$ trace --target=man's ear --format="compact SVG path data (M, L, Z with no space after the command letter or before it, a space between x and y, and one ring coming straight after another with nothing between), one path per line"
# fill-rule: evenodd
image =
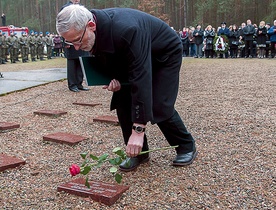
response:
M93 32L94 31L96 30L96 23L92 21L89 21L88 24L89 27L92 28Z

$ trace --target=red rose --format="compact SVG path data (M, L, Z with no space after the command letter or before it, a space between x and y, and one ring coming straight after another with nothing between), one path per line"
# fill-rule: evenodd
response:
M70 173L72 176L75 176L80 173L80 167L78 165L74 164L72 164L70 168L69 167Z

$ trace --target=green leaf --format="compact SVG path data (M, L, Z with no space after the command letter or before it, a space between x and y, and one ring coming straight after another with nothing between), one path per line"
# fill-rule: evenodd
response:
M83 159L85 159L88 153L86 152L80 154Z
M113 165L116 165L116 161L115 158L113 159L109 159L109 163Z
M121 157L117 157L116 159L115 157L115 161L116 165L118 165L122 163L122 158Z
M90 153L90 158L93 160L98 160L99 158L98 157L91 154Z
M114 149L113 152L114 153L116 154L124 159L126 158L126 156L125 152L122 148L118 147Z
M86 177L85 186L88 186L86 187L90 188L90 185L88 181L88 177Z
M112 152L116 154L116 152L122 150L122 148L121 147L117 147L113 149Z
M101 155L98 159L99 162L102 162L106 160L109 155L108 154L105 154Z
M116 182L120 184L122 180L122 176L120 174L116 173L115 178Z
M85 166L81 172L81 174L85 175L89 173L91 171L91 167L89 166Z
M115 173L119 170L115 167L111 167L110 170L111 173Z

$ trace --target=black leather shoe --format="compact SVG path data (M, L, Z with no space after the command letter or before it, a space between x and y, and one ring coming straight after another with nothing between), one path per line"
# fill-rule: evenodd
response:
M191 152L183 154L177 154L176 158L175 159L174 161L173 159L173 166L185 166L191 164L192 164L192 163L196 157L198 153L196 149L192 152Z
M150 158L149 159L149 155L148 153L146 154L136 156L138 157L128 158L122 162L119 166L119 168L121 171L128 172L133 170L137 168L140 164L148 162Z
M88 88L82 87L78 87L78 89L84 91L88 91L90 89Z
M79 92L80 90L76 87L70 87L69 90L75 92Z

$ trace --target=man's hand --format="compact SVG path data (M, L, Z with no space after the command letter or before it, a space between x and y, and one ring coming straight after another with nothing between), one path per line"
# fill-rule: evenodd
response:
M128 157L136 157L142 150L144 139L144 133L139 133L141 134L136 133L133 129L132 132L132 133L129 139L126 149L126 153Z
M114 79L109 83L111 84L103 86L103 89L106 89L113 92L119 91L121 89L121 85L119 81L115 79Z

